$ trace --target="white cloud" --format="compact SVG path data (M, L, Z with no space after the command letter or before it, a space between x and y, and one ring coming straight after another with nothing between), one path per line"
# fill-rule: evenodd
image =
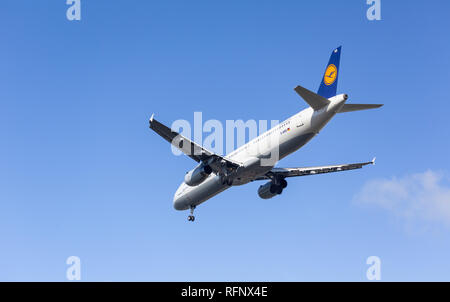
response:
M417 221L443 224L450 227L450 186L448 183L448 179L443 177L443 174L429 170L425 172L409 175L400 178L394 177L387 179L377 179L369 181L364 185L360 192L355 195L354 199L357 203L362 204L376 205L391 212L396 215L406 219L410 222L415 222Z

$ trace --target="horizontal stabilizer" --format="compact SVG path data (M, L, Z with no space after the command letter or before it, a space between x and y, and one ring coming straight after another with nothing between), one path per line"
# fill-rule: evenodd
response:
M319 110L324 107L326 106L331 102L325 98L303 87L299 86L297 86L294 90L315 110Z
M339 113L356 111L363 110L379 108L380 107L384 105L382 104L344 104L344 106L340 109Z

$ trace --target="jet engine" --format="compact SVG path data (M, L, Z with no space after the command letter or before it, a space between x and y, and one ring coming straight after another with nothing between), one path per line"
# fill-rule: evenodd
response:
M258 190L258 194L260 198L264 199L268 199L272 198L277 195L281 194L283 190L287 185L287 184L286 180L282 179L281 179L278 184L273 182L274 181L270 181L265 184L260 186Z
M189 186L196 186L203 182L211 173L212 172L212 168L208 165L201 164L194 169L186 173L185 178L185 183Z

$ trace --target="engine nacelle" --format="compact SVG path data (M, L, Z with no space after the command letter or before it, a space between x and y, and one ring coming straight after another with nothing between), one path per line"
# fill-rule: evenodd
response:
M212 171L211 166L201 164L192 170L187 173L186 173L184 182L189 186L196 186L203 182L211 173Z
M272 181L270 181L265 184L260 186L258 190L258 194L260 198L265 199L269 199L273 197L282 193L283 189L287 187L287 181L283 178L279 179L277 179L277 184Z
M260 198L265 199L269 199L279 194L281 194L282 190L281 186L279 186L275 184L271 181L270 181L265 184L260 186L258 190L258 194Z

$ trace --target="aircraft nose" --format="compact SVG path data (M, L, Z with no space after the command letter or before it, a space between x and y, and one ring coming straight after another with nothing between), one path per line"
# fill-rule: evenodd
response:
M175 193L173 200L173 205L174 209L179 210L185 210L186 208L186 204L187 198L182 195L177 197L177 196Z
M178 187L178 188L174 195L173 200L173 207L177 210L184 210L189 209L189 199L187 195L189 190L186 189L188 189L184 182Z

